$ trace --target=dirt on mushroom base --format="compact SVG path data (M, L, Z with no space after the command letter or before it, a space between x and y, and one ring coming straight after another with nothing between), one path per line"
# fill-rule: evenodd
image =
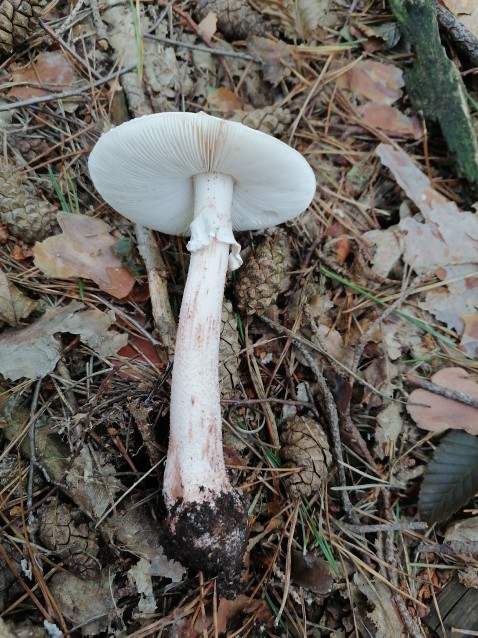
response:
M217 576L218 593L226 597L235 597L239 590L239 578L242 570L248 535L247 522L247 510L245 501L235 490L211 496L211 500L200 502L185 502L181 497L172 508L166 523L167 537L163 543L166 554L187 565L193 570L201 571L207 575Z

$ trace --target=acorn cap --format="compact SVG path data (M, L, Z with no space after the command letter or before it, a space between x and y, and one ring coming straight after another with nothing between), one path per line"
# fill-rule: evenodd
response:
M93 183L106 202L130 220L161 232L174 235L189 235L194 215L194 193L193 176L203 173L221 173L234 177L232 212L233 229L240 231L261 229L276 225L293 218L305 210L314 196L316 183L313 171L301 154L281 141L236 122L228 121L201 113L163 113L144 116L125 123L103 135L96 144L89 158L89 170Z

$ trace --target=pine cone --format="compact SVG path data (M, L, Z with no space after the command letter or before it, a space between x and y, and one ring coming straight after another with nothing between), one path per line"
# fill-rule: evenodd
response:
M262 36L270 29L262 15L250 6L247 0L198 0L194 10L194 17L199 21L205 18L208 13L213 12L217 15L217 23L218 29L223 35L226 40L242 40L247 38L251 34Z
M8 228L12 235L28 243L42 240L53 233L56 228L56 218L58 211L55 207L41 199L37 196L33 185L27 181L23 181L22 176L15 167L7 164L0 167L0 219Z
M279 454L284 468L302 468L284 479L292 497L299 498L303 496L308 497L314 494L320 489L321 483L326 477L328 473L328 467L331 462L331 458L328 441L325 433L320 424L310 417L298 416L288 419L280 435L281 448Z
M0 52L10 56L14 49L22 45L28 38L38 25L40 15L46 3L45 0L0 0Z
M291 119L290 112L284 108L266 107L264 108L255 109L252 111L239 111L230 119L240 122L249 127L275 136L281 135L284 131L286 125L290 123Z
M72 507L53 499L45 505L40 512L38 533L43 543L48 549L58 552L64 563L69 565L75 574L87 580L91 580L96 578L100 568L99 562L96 558L99 552L97 534L86 522L82 522L79 510L75 512Z
M238 307L248 314L263 314L273 304L277 301L278 295L289 287L290 278L287 273L291 268L292 259L285 232L278 229L265 238L239 271L235 289Z

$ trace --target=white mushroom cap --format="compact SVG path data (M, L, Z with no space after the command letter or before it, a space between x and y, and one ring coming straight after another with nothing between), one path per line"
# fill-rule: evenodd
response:
M308 207L315 193L316 183L314 174L308 163L297 151L273 137L249 128L240 123L227 121L201 113L164 113L144 116L125 123L103 135L94 147L89 160L90 175L99 193L114 208L132 221L168 234L189 235L194 212L194 195L193 176L203 173L219 173L232 176L234 180L232 211L233 229L238 230L255 230L277 225L298 215Z

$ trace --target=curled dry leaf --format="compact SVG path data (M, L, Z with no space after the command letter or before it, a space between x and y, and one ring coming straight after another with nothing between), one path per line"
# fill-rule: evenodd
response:
M43 271L46 276L62 278L81 277L95 281L100 289L117 298L122 298L128 295L134 284L134 278L113 251L116 240L111 236L109 226L103 221L83 215L60 212L57 219L64 234L48 238L43 242L35 244L34 251L35 264Z
M417 389L412 392L408 399L407 406L407 411L419 427L435 432L442 432L447 429L462 429L473 435L478 435L478 410L465 404L433 393L423 389ZM478 385L463 368L454 367L452 368L444 368L431 377L431 381L438 385L464 394L478 400Z
M31 299L23 293L14 285L10 281L4 272L0 270L0 320L12 326L17 326L21 320L27 317L38 308L38 302Z
M296 416L287 420L280 434L281 448L279 454L284 468L298 468L298 471L283 479L289 488L291 494L294 498L309 497L319 491L323 480L327 477L328 467L331 462L331 458L327 436L319 423L310 417L304 416Z

